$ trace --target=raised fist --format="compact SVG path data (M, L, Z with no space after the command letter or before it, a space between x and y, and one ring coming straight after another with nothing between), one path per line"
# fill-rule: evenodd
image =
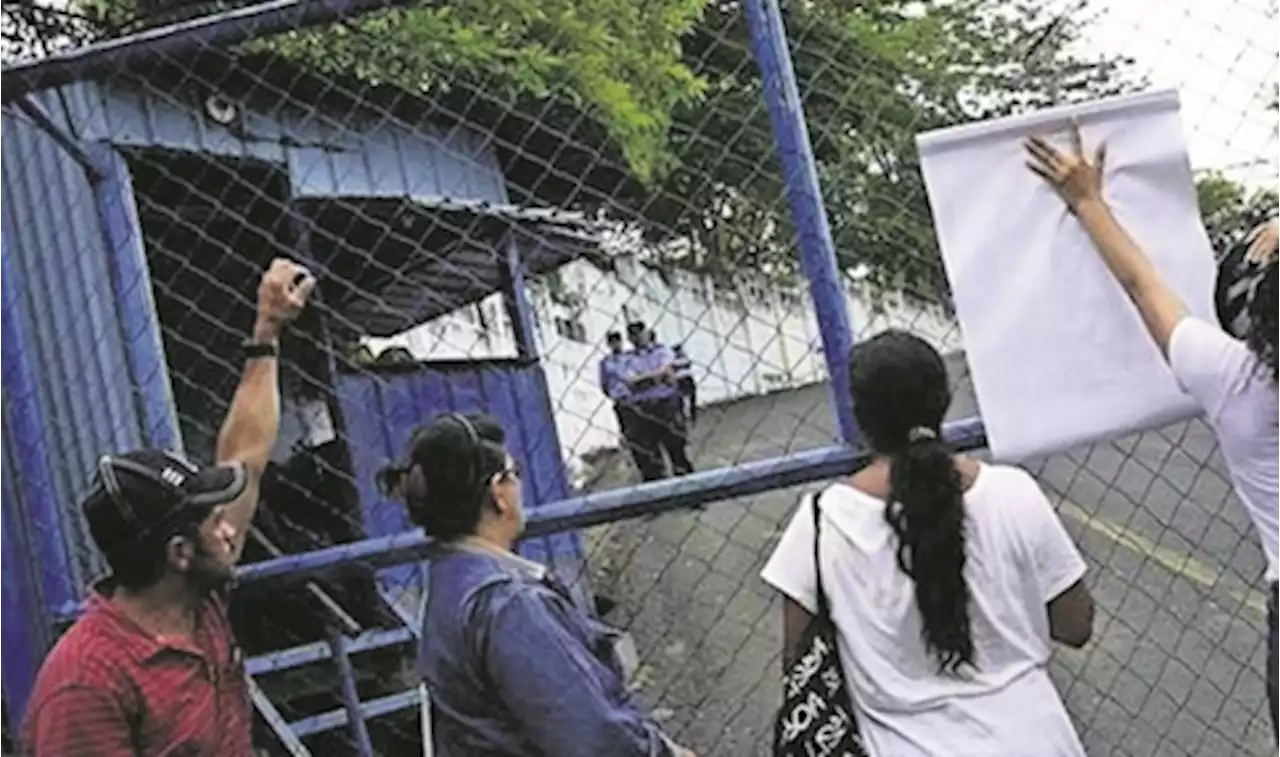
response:
M304 308L316 282L314 277L306 267L285 258L275 258L264 273L258 287L258 320L261 325L276 330L295 319Z

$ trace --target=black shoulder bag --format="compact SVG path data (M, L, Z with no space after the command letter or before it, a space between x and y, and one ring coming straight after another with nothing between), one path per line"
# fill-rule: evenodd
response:
M858 731L836 644L836 629L832 621L822 583L819 557L820 523L819 495L814 495L812 503L814 527L814 560L817 589L818 612L806 628L798 649L803 651L790 665L784 677L784 699L775 721L774 757L869 757Z

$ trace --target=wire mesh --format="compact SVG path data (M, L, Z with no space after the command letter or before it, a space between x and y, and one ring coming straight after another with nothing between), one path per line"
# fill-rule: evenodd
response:
M23 361L34 380L29 398L5 394L6 449L16 402L42 407L46 477L21 455L8 468L53 503L53 518L25 520L29 548L64 552L74 595L103 568L72 505L103 448L171 438L206 460L238 377L237 345L251 324L253 281L273 255L302 257L322 276L317 300L285 344L285 416L249 562L409 529L404 507L377 492L374 471L402 452L414 426L443 410L489 409L512 430L534 504L636 484L639 478L597 377L606 334L639 319L691 359L698 412L688 443L695 470L709 472L837 442L814 301L798 263L795 228L742 3L693 1L459 2L392 7L225 47L212 45L101 66L85 81L5 101L4 236L21 291L6 312L29 336ZM861 337L894 325L922 334L948 355L957 388L953 419L976 415L914 149L913 135L929 128L1154 86L1179 86L1207 227L1218 244L1274 205L1276 40L1256 31L1274 20L1274 7L1236 0L1215 11L1186 2L1063 4L979 0L965 3L789 3L784 9L791 54L853 324ZM1256 754L1272 746L1262 685L1265 610L1261 552L1206 426L1194 421L1036 462L1032 467L1087 556L1101 618L1091 647L1057 654L1052 671L1091 755ZM674 737L701 755L766 754L781 648L778 600L756 577L801 490L792 489L532 540L525 553L551 564L634 643L636 686ZM234 621L260 695L257 740L269 753L353 754L329 631L341 609L374 747L379 754L420 754L412 664L423 568L413 564L379 572L355 563L305 590L253 584L238 591ZM5 58L12 64L226 7L96 0L61 9L6 5Z

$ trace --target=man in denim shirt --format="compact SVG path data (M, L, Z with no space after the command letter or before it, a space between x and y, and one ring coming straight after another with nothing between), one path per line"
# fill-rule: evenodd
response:
M427 726L436 757L692 757L691 753L673 744L627 689L613 644L618 634L584 615L544 567L516 555L511 548L525 526L520 481L500 428L487 417L450 414L415 433L409 462L400 469L396 489L403 493L412 519L440 543L431 559L417 669L430 699Z
M675 356L672 350L655 339L652 331L641 321L628 324L628 336L634 347L628 358L626 377L630 393L627 403L636 412L633 424L637 463L642 479L648 481L667 477L667 466L662 456L665 450L675 476L693 472L693 466L687 455L687 423L682 396L676 382Z

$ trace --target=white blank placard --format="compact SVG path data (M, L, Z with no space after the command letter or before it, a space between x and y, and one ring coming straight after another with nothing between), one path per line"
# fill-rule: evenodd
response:
M1211 294L1216 265L1198 212L1193 178L1182 132L1176 91L1134 95L930 132L917 136L926 187L981 412L994 458L1017 462L1189 418L1197 409L1180 388L1136 311L1074 217L1049 186L1027 169L1023 139L1037 133L1066 148L1070 118L1078 119L1088 155L1102 139L1107 147L1103 192L1119 220L1151 258L1165 280L1181 295L1192 313L1214 321Z

